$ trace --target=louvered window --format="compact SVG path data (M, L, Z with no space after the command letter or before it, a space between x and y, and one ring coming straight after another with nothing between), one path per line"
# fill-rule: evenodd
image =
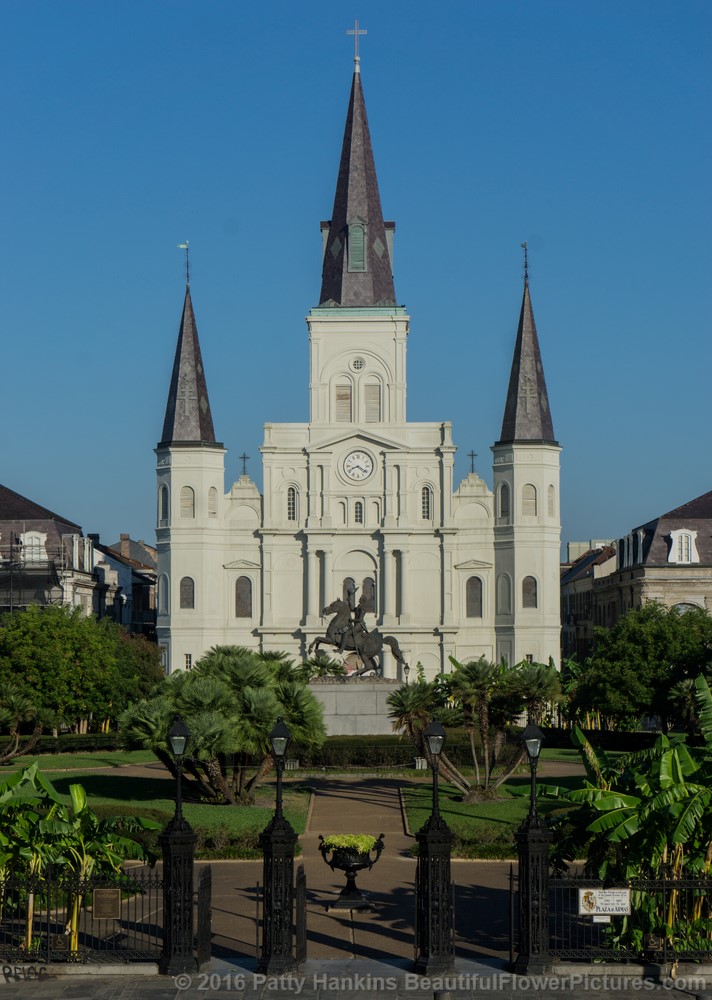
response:
M421 519L428 520L432 519L432 492L429 486L423 486L421 493Z
M522 515L527 516L537 516L537 492L535 486L531 484L525 484L522 490Z
M167 526L169 521L169 494L168 487L164 485L161 487L159 497L159 526Z
M167 614L169 610L169 585L167 575L164 574L159 577L158 584L158 614Z
M208 494L208 516L212 518L216 518L218 514L218 490L214 487L210 487Z
M522 604L523 608L537 608L538 604L537 595L537 582L535 578L530 575L524 578L522 585Z
M180 514L181 518L194 518L195 514L195 497L193 489L187 485L181 488L180 499Z
M336 420L339 422L350 422L352 418L352 387L350 382L348 383L341 383L336 386Z
M553 518L555 515L555 489L553 485L549 485L548 490L548 516Z
M366 384L364 388L365 418L365 422L381 422L381 388L380 384Z
M195 605L195 587L193 579L189 577L181 578L179 591L180 595L180 609L194 609Z
M365 271L365 234L363 225L350 225L348 229L348 270L352 272L361 272Z
M354 520L356 524L364 524L364 513L363 502L356 500L354 508Z
M295 487L289 487L287 491L287 519L290 521L296 521L298 518L298 495Z
M252 583L249 577L242 576L237 579L236 584L236 618L252 618Z
M499 499L499 516L502 521L508 521L510 516L510 493L508 484L504 483L500 488Z
M364 611L374 613L376 612L376 594L375 581L372 577L363 578L362 585L362 591L361 604Z
M482 618L482 581L477 577L472 577L467 580L466 587L466 618Z

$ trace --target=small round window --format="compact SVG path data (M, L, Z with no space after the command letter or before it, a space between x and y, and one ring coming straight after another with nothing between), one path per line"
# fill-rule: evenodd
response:
M352 360L351 366L354 371L361 371L365 367L365 363L364 359L360 357L357 357Z

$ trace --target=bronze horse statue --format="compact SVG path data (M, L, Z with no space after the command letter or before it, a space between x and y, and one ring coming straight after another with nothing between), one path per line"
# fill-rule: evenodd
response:
M390 647L397 661L405 668L406 664L397 640L394 636L385 636L378 630L367 631L361 622L354 622L352 618L352 610L348 602L338 599L323 609L322 616L334 615L326 629L326 635L316 637L308 647L308 654L315 648L318 654L320 644L327 644L338 648L340 652L355 651L363 663L363 667L349 675L353 678L372 670L382 674L382 664L375 658L381 656L384 644Z

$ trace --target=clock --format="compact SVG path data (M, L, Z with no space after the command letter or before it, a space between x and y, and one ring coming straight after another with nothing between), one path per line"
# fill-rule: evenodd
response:
M372 473L374 469L374 464L373 460L369 454L363 451L353 451L346 456L343 463L343 470L346 476L353 481L360 482L368 478Z

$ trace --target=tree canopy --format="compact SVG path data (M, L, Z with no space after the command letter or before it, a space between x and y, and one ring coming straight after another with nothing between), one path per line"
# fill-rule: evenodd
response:
M65 605L53 605L47 607L33 606L3 617L0 623L0 692L11 687L16 698L23 697L31 702L38 718L78 729L86 728L90 720L94 728L98 728L107 720L115 717L138 695L147 694L163 676L158 649L142 637L129 635L119 626L107 619L99 621L92 616L87 617L80 608L71 608Z
M670 698L671 689L683 681L709 672L712 665L712 617L703 609L691 608L682 614L675 608L668 608L656 602L648 602L640 608L631 610L610 629L596 628L592 654L580 672L573 693L573 707L579 714L595 709L611 726L634 728L646 716L660 716L664 730L674 718L673 703Z
M126 745L150 748L175 775L175 763L168 749L167 733L176 714L183 719L192 734L183 769L188 781L188 791L209 801L236 804L252 802L254 790L273 765L269 735L278 717L282 717L291 731L294 742L306 747L320 746L326 738L322 706L307 685L299 669L281 654L260 654L237 646L215 646L188 672L179 672L166 677L153 696L131 705L121 716L120 725Z

